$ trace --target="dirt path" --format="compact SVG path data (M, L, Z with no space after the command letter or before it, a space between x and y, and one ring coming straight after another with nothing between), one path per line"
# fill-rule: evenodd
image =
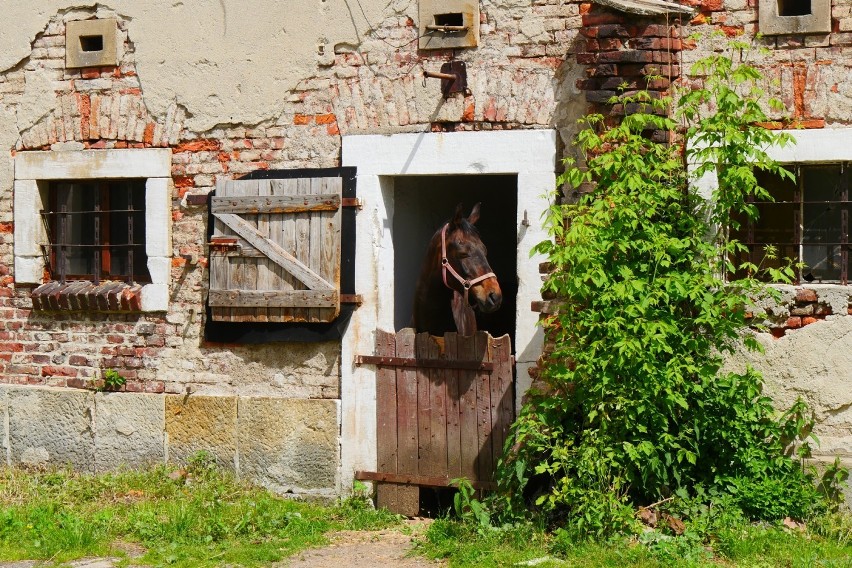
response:
M404 527L374 531L342 531L328 534L330 544L325 546L304 551L271 566L275 568L305 567L318 568L380 568L386 566L396 568L433 568L446 566L445 562L431 561L419 556L409 556L413 547L414 539L425 531L428 524L422 520L406 521ZM119 558L86 558L64 564L73 568L114 568L118 562ZM0 568L36 568L43 565L35 561L20 561L16 562L0 562ZM129 551L131 558L145 551ZM134 564L130 566L143 566Z
M409 556L412 549L414 538L427 528L422 521L409 521L403 529L389 529L377 531L343 531L329 534L331 544L326 546L305 551L273 566L280 568L295 568L300 567L323 568L374 568L387 566L395 568L432 568L446 566L446 562L432 561L419 556Z

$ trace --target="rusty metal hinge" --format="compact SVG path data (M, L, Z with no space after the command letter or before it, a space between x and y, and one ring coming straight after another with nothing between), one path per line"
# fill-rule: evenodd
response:
M388 367L419 368L440 368L485 371L493 371L495 363L471 360L467 361L446 359L425 359L385 356L363 355L355 355L355 364L358 366L365 364Z
M363 208L363 202L358 198L341 198L341 207L354 207L360 210Z
M363 302L363 297L359 294L340 294L339 297L341 303L348 304L355 304L359 307Z

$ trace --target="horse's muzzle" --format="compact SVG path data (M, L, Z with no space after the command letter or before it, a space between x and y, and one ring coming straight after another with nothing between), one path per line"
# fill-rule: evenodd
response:
M488 293L485 303L481 310L486 313L490 313L495 311L501 307L502 303L502 293L498 291L497 292L491 291L493 292Z

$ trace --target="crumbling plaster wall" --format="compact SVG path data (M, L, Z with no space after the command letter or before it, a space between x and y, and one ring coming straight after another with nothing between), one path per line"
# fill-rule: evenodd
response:
M327 493L340 490L339 450L340 344L221 345L203 341L207 224L206 197L218 179L236 177L255 170L340 166L341 136L354 133L559 128L566 142L585 106L576 93L575 80L583 71L570 55L580 22L578 2L499 0L482 2L479 48L456 52L468 64L470 92L444 100L437 80L422 81L423 69L437 70L451 55L450 51L417 51L417 1L313 0L309 2L147 1L21 3L2 0L0 6L9 25L0 36L0 143L12 152L0 164L0 262L0 381L8 417L6 463L77 463L81 468L185 458L203 442L223 462L282 491ZM69 313L34 310L28 288L15 281L12 206L15 156L25 152L115 149L166 148L171 151L171 271L168 311L137 314ZM120 48L117 67L65 69L65 22L95 17L117 19ZM113 368L129 379L123 393L95 394L103 370ZM144 410L136 425L117 419L111 404ZM310 424L310 442L288 437L295 424ZM60 422L76 425L79 453L66 454L75 443ZM319 478L297 468L321 462ZM42 434L22 438L25 429Z

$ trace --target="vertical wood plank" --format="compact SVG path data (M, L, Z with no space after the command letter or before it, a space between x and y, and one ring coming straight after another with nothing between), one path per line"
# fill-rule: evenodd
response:
M398 473L418 474L418 457L417 390L416 371L402 367L396 369L398 449L397 459ZM411 516L416 515L419 510L419 488L415 486L401 486L398 490L398 499L401 508L406 509L397 512ZM413 329L407 327L396 334L396 348L398 357L411 358L415 356L415 334Z
M323 220L321 212L310 212L307 214L309 227L308 232L308 260L307 265L313 272L321 275L322 269L322 226ZM308 188L308 193L312 195L320 193L323 188L322 178L312 178ZM307 315L308 321L313 322L320 321L320 309L314 307L308 309Z
M230 265L229 289L250 290L256 289L257 283L257 258L237 257L229 257ZM238 196L257 195L257 180L238 180L230 182L230 196ZM236 306L232 308L232 321L242 322L247 321L252 321L256 313L255 308L247 308ZM257 216L243 215L242 218L256 229L257 223Z
M493 475L492 429L491 410L491 373L487 371L481 371L476 373L476 402L477 432L479 452L478 473L480 481L489 481ZM476 347L476 360L492 362L491 352L489 343L490 335L480 330L474 336Z
M294 256L301 262L306 265L310 265L310 219L308 213L299 213L295 215L295 239ZM311 179L306 178L296 179L296 195L305 195L311 193ZM293 316L296 321L308 321L309 316L309 312L307 308L293 308ZM300 282L296 281L296 289L306 289L306 286Z
M210 290L224 290L228 289L230 272L228 258L221 254L211 253L210 278ZM231 321L232 311L229 307L216 307L211 309L211 316L218 321ZM221 221L214 216L214 225L213 236L233 236L233 232ZM225 196L230 195L230 180L217 180L216 187L216 196Z
M381 472L398 473L397 456L397 412L396 373L393 368L379 366L376 370L377 454L377 471ZM377 507L383 507L396 512L399 508L399 485L388 483L377 483ZM376 354L380 356L394 356L396 352L396 343L394 334L376 330Z
M514 399L512 353L511 341L507 334L499 338L489 338L492 346L492 360L494 364L494 370L491 375L492 446L494 458L494 467L496 468L497 461L503 454L503 450L514 415L513 403Z
M261 258L256 260L257 268L257 274L256 279L258 291L269 291L278 290L274 286L274 275L273 268L276 264L267 258ZM270 214L261 214L257 216L257 229L261 236L268 240L270 239ZM257 195L262 196L271 195L271 184L270 180L258 180L257 187ZM269 312L275 310L275 308L255 308L255 321L264 322L269 321Z
M460 397L459 385L461 379L459 371L454 369L446 369L444 373L446 385L446 414L447 474L450 479L461 477L462 473L461 427L460 423L462 407ZM452 332L444 334L444 355L449 360L458 360L457 333Z
M433 475L447 477L449 470L447 447L447 412L446 369L432 369L429 386L430 390L431 420L431 446L434 463L432 470ZM429 336L430 348L428 356L434 359L441 358L443 354L436 338Z
M459 419L460 423L461 475L472 481L479 480L479 448L477 418L477 389L476 372L472 370L458 370L459 380L458 385L460 401ZM457 355L460 360L474 360L476 356L475 336L467 336L457 335Z
M341 238L342 206L335 211L329 211L317 212L321 229L320 262L319 274L326 280L334 285L336 289L340 290ZM342 197L342 178L321 178L320 194L335 194ZM335 318L339 310L339 308L324 308L319 311L321 319L325 321Z
M418 368L417 378L418 382L418 421L419 467L420 475L433 476L447 476L446 429L445 391L441 368ZM440 357L440 348L435 338L426 332L416 335L416 358L435 360Z
M281 245L287 251L294 253L296 246L296 218L292 215L283 215L282 220ZM287 179L285 180L277 180L276 189L283 195L296 195L298 180L294 179ZM285 290L304 289L300 282L282 268L278 271L281 275L282 285ZM295 318L295 312L294 308L284 308L282 311L282 318L286 321L293 321Z

